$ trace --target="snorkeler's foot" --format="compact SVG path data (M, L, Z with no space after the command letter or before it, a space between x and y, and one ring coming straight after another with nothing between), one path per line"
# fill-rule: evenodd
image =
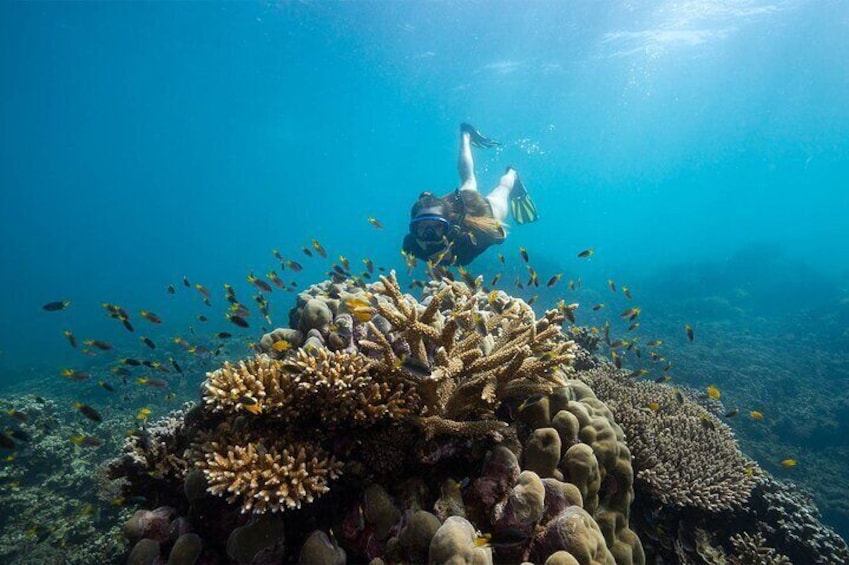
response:
M461 133L468 133L470 137L470 142L473 146L478 147L489 148L501 145L499 142L484 136L470 124L466 123L462 123L460 126Z
M536 207L521 179L517 174L513 187L510 194L510 207L512 215L517 224L522 224L534 222L540 218Z

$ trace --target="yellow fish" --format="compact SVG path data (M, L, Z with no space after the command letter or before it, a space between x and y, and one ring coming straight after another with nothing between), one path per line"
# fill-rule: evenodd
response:
M660 407L659 403L657 402L650 402L647 407L652 411L657 411Z
M781 461L780 464L783 468L791 468L796 466L797 464L797 460L790 458Z
M274 342L272 346L275 351L279 352L283 352L287 351L291 349L291 345L288 341L284 340L279 340L281 341Z
M760 421L764 420L764 414L760 412L754 410L750 412L750 416L755 420Z
M711 385L707 387L706 391L708 395L711 399L718 400L721 398L721 392L715 385Z
M138 411L136 415L136 419L144 421L147 420L148 417L152 412L151 408L143 407Z

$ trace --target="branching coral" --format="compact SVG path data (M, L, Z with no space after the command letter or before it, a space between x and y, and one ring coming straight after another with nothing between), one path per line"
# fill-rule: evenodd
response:
M415 382L423 401L422 417L415 420L430 435L445 433L464 435L481 435L504 426L493 419L500 401L538 393L547 394L564 383L553 369L573 361L574 343L562 337L559 324L564 316L556 310L547 311L541 319L535 321L532 310L519 300L502 301L499 296L473 292L463 284L447 282L435 288L427 306L418 306L403 295L395 278L392 274L371 287L380 297L368 311L382 316L409 346L417 365L427 367L429 373ZM373 323L368 323L368 339L360 340L359 346L380 356L383 371L390 371L405 364L405 360L397 355L387 336Z
M760 533L750 535L744 532L731 536L730 541L736 553L728 560L733 565L789 565L792 563L790 559L780 553L773 548L767 546L766 541Z
M352 423L373 423L383 418L397 419L409 413L416 402L416 393L402 381L386 378L392 376L374 370L375 363L359 353L332 352L326 349L317 349L309 353L301 348L291 359L279 360L263 355L233 365L229 363L209 374L205 384L204 401L215 411L249 411L255 414L269 413L278 419L289 421L308 415L319 415L327 424Z
M608 405L625 432L627 443L635 459L636 476L664 503L682 507L686 506L714 512L741 507L748 498L761 473L759 467L740 452L731 430L702 407L691 401L670 387L648 382L636 382L621 377L609 366L603 366L580 375Z
M337 478L341 474L342 464L316 444L252 432L237 434L225 423L219 430L207 436L196 448L200 455L195 462L205 472L211 494L227 497L228 502L241 504L243 512L261 513L301 507L305 503L309 503L329 490L328 481Z

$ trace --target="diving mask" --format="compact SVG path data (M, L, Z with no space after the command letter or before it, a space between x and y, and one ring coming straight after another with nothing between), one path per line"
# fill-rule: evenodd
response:
M451 224L447 219L439 215L433 214L423 214L411 220L409 228L411 234L417 239L424 242L431 242L433 243L442 241L448 232Z

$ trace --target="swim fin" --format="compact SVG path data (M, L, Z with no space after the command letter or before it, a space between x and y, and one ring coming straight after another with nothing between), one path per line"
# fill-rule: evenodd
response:
M500 143L484 136L470 124L466 123L461 123L460 128L461 132L470 134L470 142L472 146L484 148L489 148L502 145Z
M523 224L535 222L540 218L536 207L534 203L518 175L517 175L510 197L510 207L513 218L517 224Z

